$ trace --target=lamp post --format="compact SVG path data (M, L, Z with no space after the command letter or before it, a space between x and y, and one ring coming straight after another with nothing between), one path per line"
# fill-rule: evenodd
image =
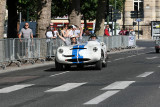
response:
M115 18L114 30L114 35L116 35L116 20ZM116 0L115 1L115 11L116 9Z

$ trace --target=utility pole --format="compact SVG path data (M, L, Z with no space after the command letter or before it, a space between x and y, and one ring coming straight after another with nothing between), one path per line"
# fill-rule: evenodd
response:
M109 0L107 0L107 25L109 25Z
M115 18L114 30L114 35L116 35L116 20ZM115 11L116 9L116 0L115 1Z

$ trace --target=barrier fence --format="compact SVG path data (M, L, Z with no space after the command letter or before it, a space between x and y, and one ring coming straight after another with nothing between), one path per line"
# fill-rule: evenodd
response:
M64 42L60 39L59 38L53 39L42 39L38 38L30 39L21 39L21 42L20 39L16 38L17 39L1 39L0 42L0 66L4 69L9 65L12 63L16 63L18 67L19 65L20 67L23 62L28 62L33 64L37 61L39 60L43 62L44 62L46 58L52 58L55 56L56 50L58 47L64 45ZM117 49L128 48L136 47L136 40L135 36L109 36L111 37L98 36L98 39L106 44L108 52L109 51ZM84 42L88 41L89 37L83 37L82 42Z

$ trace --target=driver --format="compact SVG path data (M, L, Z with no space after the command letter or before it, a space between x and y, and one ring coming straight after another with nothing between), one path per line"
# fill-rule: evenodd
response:
M89 41L97 41L98 38L97 38L96 34L91 34L89 38Z
M78 43L77 39L75 35L73 35L70 37L70 41L69 39L65 39L65 38L59 35L58 35L60 38L61 39L64 41L65 45L69 46L67 45L73 45Z

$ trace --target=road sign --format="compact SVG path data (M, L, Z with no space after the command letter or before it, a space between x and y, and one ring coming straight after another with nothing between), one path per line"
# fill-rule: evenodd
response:
M139 18L135 20L138 22L141 22L143 20Z

